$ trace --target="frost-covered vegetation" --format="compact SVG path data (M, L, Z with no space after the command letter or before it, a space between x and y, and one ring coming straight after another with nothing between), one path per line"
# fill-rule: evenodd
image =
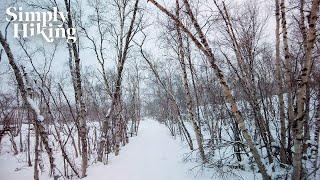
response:
M210 0L206 1L176 0L31 0L5 0L0 2L1 23L0 28L0 164L0 179L21 179L25 177L37 179L128 179L211 179L316 179L320 178L319 140L320 128L319 0L236 0ZM14 17L5 12L8 7L22 7L26 17L37 19L37 11L55 14L55 19L61 23L60 30L76 29L76 41L59 37L49 44L40 36L28 37L14 37L12 30L15 26ZM55 11L64 12L63 17ZM104 170L110 174L104 176ZM194 173L187 174L187 169Z

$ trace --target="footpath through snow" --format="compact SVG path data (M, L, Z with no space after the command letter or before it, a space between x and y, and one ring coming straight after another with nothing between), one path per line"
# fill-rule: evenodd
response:
M211 179L210 176L200 176L202 175L195 176L195 172L190 171L196 164L183 162L184 153L187 151L187 147L182 146L179 140L176 140L171 137L167 128L154 120L146 120L141 122L139 129L138 136L129 139L129 144L122 148L118 157L112 157L108 165L92 165L88 170L88 177L84 180L98 180L102 179L111 180L196 180L207 180Z
M213 175L217 175L213 169L208 169L201 171L197 163L187 162L183 161L187 153L190 152L186 143L180 141L180 139L174 139L170 134L168 129L163 125L151 119L148 119L141 122L139 129L138 136L129 139L130 142L125 147L121 147L120 155L116 157L112 153L110 156L109 162L106 166L101 163L94 163L88 167L88 176L83 180L203 180L222 179ZM25 153L20 153L15 156L12 155L11 144L9 140L2 140L0 151L0 180L18 180L33 179L33 167L28 167L27 165ZM225 179L256 179L252 172L233 172L243 177L243 178L232 176L225 177ZM49 179L47 171L39 174L41 180ZM57 158L56 162L59 166L63 164L61 159ZM48 163L45 163L46 169L48 169ZM58 151L57 157L61 157ZM34 158L32 152L31 159ZM30 139L34 139L33 135ZM46 155L42 157L46 159Z

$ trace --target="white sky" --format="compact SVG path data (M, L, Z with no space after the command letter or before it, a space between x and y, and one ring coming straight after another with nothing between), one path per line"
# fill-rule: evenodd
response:
M145 12L145 18L148 24L152 24L145 31L148 36L144 47L147 52L151 53L154 59L161 58L169 53L165 50L158 47L161 45L158 38L160 35L161 29L156 21L158 18L163 19L164 15L150 3L146 3L146 0L141 0L140 5L148 10ZM68 59L68 54L66 44L62 42L57 51L56 56L52 64L52 72L57 75L60 75L64 73L69 73L69 69L67 65ZM266 33L268 38L272 43L274 40L274 18L272 9L273 7L273 0L266 0L268 1L259 0L259 4L260 3L264 5L261 5L262 11L266 14L270 13L270 17L267 23ZM88 66L95 68L100 68L98 64L94 54L92 50L85 49L81 49L80 56L83 69ZM7 86L1 85L6 83L9 79L7 75L2 75L1 73L6 72L7 68L7 60L4 55L1 63L0 61L0 86L0 91L5 92L7 91ZM0 0L0 16L4 18L0 19L0 26L2 33L7 22L5 20L5 9L10 6L12 0ZM9 42L12 48L17 59L23 54L19 49L17 43L14 39L10 38ZM226 4L230 5L231 9L231 14L236 13L239 3L245 2L245 0L237 0L233 1L229 0ZM110 48L108 51L108 58L110 58L106 64L109 68L114 68L114 62L115 52ZM34 41L34 44L41 43L45 44L47 50L53 49L51 45L43 41L35 40L38 38L30 38L30 41ZM37 65L42 66L43 64L43 57L38 55L35 59ZM214 9L215 9L212 0L205 0L206 4ZM163 5L167 5L174 1L165 0L165 4L163 0L158 1ZM88 45L88 41L83 38L81 40L82 44ZM12 37L12 27L9 27L9 37ZM87 0L82 0L83 6L87 6ZM88 7L84 8L84 13L88 13ZM30 64L25 62L18 61L22 64ZM128 60L127 64L131 62L133 60ZM137 40L140 38L136 38Z

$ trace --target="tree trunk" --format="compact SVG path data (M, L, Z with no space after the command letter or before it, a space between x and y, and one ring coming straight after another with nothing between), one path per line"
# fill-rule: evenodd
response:
M221 70L216 64L216 60L202 31L192 12L188 0L183 0L188 14L200 38L201 43L195 37L182 23L179 19L158 3L154 0L150 0L148 1L154 4L154 5L168 16L177 23L180 27L192 40L199 49L203 52L210 64L210 67L213 68L216 75L219 80L220 85L222 86L225 97L228 103L230 103L232 111L243 135L246 140L252 154L264 179L267 180L271 179L266 170L265 166L262 162L261 157L256 147L248 130L245 125L245 122L239 110L236 102L232 94L230 87L226 83L224 75Z
M15 62L12 52L6 40L3 36L1 32L0 33L0 41L5 51L9 61L9 63L14 72L16 80L17 80L19 90L24 102L27 106L30 110L31 109L36 118L34 118L33 122L34 128L38 128L39 133L48 155L50 164L51 172L53 175L55 180L58 179L58 175L56 173L56 166L54 162L54 159L52 149L49 144L49 141L48 134L43 124L43 121L41 121L41 116L39 111L32 106L34 105L32 100L27 93L27 91L25 87L25 82L22 75L20 70Z
M297 114L293 121L294 141L294 152L293 164L294 168L292 178L297 180L303 178L303 173L302 160L303 150L304 130L303 130L306 113L305 109L306 105L307 95L307 86L309 85L311 69L314 60L312 56L313 51L316 38L317 34L316 25L318 17L317 15L319 11L319 6L320 0L313 0L312 3L309 22L309 27L307 33L307 39L305 52L305 60L301 72L300 78L298 83L297 98Z
M176 29L178 37L178 47L179 51L178 56L182 70L182 75L185 93L186 93L186 98L187 104L188 114L193 126L196 137L197 142L201 158L203 163L207 162L204 150L203 143L203 136L201 132L201 128L200 123L198 125L195 119L194 114L192 98L190 94L190 91L186 69L185 60L185 54L182 37L179 25L177 23L176 25ZM178 19L180 17L179 13L180 9L178 0L176 0L176 15Z
M77 119L78 129L78 135L80 136L81 144L81 148L82 162L81 166L82 172L81 176L82 178L86 176L87 169L88 163L88 155L87 134L87 128L85 116L86 116L84 100L82 87L81 82L80 58L77 45L74 40L73 42L68 42L68 47L71 58L70 56L69 58L74 60L75 64L74 65L74 70L72 67L71 72L71 74L74 75L73 80L74 83L76 103L78 108L77 109L79 110ZM65 0L65 6L67 11L68 19L67 24L68 28L74 28L72 20L71 7L70 1ZM80 152L80 147L79 150Z
M39 162L39 134L36 128L35 131L35 147L34 152L35 150L34 154L35 152L34 163L34 180L39 180L39 172L38 168Z
M286 146L286 134L285 115L284 106L283 89L281 72L281 68L280 49L280 13L279 0L275 0L275 4L276 8L275 12L276 18L276 32L275 30L276 38L276 55L275 60L276 60L275 64L276 68L276 76L278 87L278 94L279 108L280 128L280 161L285 164L287 163Z

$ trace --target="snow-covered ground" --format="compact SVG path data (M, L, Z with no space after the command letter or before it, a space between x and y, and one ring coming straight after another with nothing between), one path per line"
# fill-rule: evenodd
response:
M195 177L193 173L189 170L196 165L194 164L182 162L184 153L187 149L178 142L170 136L167 128L155 121L151 120L147 120L142 122L139 128L138 136L130 139L132 141L122 149L118 157L113 157L108 165L95 164L90 167L88 171L88 177L84 180L94 180L102 178L113 180L188 180L195 179L199 180L210 179L210 177L201 176Z
M202 168L196 167L199 164L189 161L183 161L189 151L187 145L179 139L174 139L170 134L168 129L163 125L153 120L148 119L141 122L139 129L138 136L131 138L129 144L122 148L118 157L111 156L107 165L100 163L91 164L88 170L88 175L84 180L99 180L101 179L116 180L196 180L222 179L220 177L216 177L213 169L199 170ZM0 155L0 180L12 180L33 179L33 167L28 167L23 152L16 156L12 156L12 151L7 151L3 148ZM242 170L241 175L244 178L238 177L228 177L225 179L255 179L255 178L252 172L243 172ZM41 173L40 179L48 179L48 172ZM2 141L2 146L6 147L10 147L10 141Z

